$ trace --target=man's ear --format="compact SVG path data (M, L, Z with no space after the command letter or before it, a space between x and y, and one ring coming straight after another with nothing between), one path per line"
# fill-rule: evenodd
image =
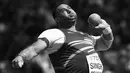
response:
M56 22L59 22L60 20L59 16L58 18L57 16L55 19Z

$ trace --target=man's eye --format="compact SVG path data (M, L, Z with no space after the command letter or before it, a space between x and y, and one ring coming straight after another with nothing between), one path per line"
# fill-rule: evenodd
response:
M70 9L72 8L68 6L67 8Z
M71 13L71 11L69 10L65 10L69 13Z

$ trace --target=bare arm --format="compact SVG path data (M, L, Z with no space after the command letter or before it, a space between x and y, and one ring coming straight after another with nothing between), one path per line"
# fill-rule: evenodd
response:
M49 57L47 52L45 51L44 51L47 47L47 42L46 41L42 39L38 39L37 41L28 47L24 49L24 50L20 52L16 58L16 59L13 60L15 61L14 64L15 62L14 67L22 67L23 63L30 60L34 63L36 63L41 69L44 73L55 73L55 71Z
M46 52L47 51L46 55L47 54L48 54L49 51L55 51L59 49L60 47L64 42L64 34L58 29L49 29L51 30L47 30L43 32L39 35L38 40L31 45L26 48L19 53L18 56L17 55L13 61L12 60L12 64L14 67L18 67L18 68L23 66L24 62L31 61L29 60L33 61L31 60L36 57L36 56L41 54L41 52ZM48 50L46 49L48 49L53 46L53 49ZM53 33L58 33L55 35L53 35ZM55 44L55 48L54 46Z
M41 39L39 39L31 45L26 48L19 53L18 55L23 57L23 59L25 62L32 59L36 56L42 51L46 49L44 48L47 48L47 43Z
M101 51L106 50L110 48L113 42L114 37L113 36L112 30L109 24L104 20L103 19L101 24L98 25L100 26L96 26L99 28L104 30L101 31L103 32L101 36L97 37L95 37L96 41L95 49L98 51Z
M95 48L97 51L101 51L108 50L111 46L113 42L114 36L113 38L113 33L112 32L108 34L104 34L104 32L101 36L96 38L96 43Z
M90 24L91 26L91 27L102 30L103 34L102 32L102 35L97 37L98 36L94 36L95 41L96 39L96 44L94 46L96 50L97 51L101 51L109 49L111 47L114 37L113 39L113 35L110 25L103 19L101 19L101 18L98 14L94 13L90 15L88 19L89 26Z
M35 57L41 52L46 49L44 48L47 48L47 44L44 40L40 39L37 40L37 41L23 50L14 58L12 62L12 66L16 68L21 68L25 62L27 62L31 60Z

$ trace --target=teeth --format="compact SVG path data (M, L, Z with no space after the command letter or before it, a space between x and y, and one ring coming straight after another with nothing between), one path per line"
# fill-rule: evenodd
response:
M71 15L69 16L74 18L74 15Z

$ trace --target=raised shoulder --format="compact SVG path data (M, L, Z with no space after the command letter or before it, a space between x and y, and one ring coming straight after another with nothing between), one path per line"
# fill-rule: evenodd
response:
M59 29L49 29L44 31L37 37L40 38L46 38L49 42L49 44L51 44L60 39L64 38L65 36L63 32Z

